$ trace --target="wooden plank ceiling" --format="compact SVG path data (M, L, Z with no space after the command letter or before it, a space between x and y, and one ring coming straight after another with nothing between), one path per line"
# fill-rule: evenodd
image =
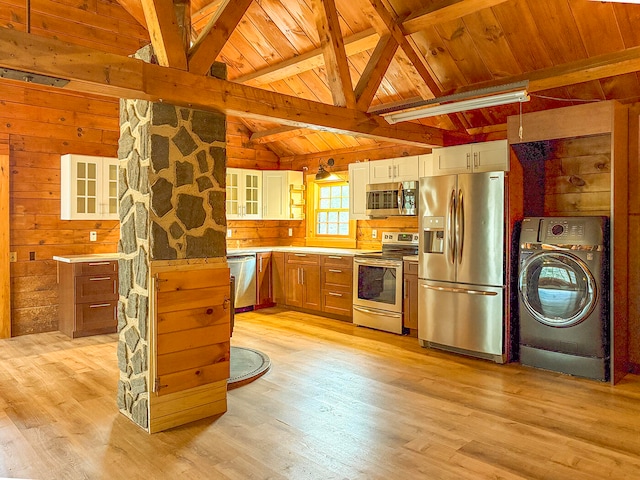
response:
M531 101L523 105L524 113L584 102L616 99L629 104L640 97L640 48L640 5L583 0L194 0L182 4L169 0L118 0L121 5L148 30L161 65L203 76L215 59L227 64L229 81L363 113L377 106L431 98L455 92L528 80ZM350 135L314 130L283 121L265 121L265 116L242 119L253 133L253 141L265 144L281 157L371 145L380 139L370 136ZM519 113L519 105L510 105L415 121L433 132L429 127L479 136L505 130L507 116Z

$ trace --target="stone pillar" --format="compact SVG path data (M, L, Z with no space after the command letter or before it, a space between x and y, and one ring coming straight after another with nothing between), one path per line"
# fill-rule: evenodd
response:
M118 384L117 403L121 412L143 428L148 429L149 409L149 395L153 385L150 375L150 274L152 261L226 257L225 177L226 173L226 117L222 114L139 100L120 100L119 182L120 212L118 333L118 361L120 376Z

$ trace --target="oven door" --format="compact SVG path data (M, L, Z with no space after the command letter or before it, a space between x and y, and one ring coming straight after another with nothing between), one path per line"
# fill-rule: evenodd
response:
M371 309L397 313L402 314L402 261L362 258L354 257L354 263L356 270L354 280L354 292L353 301L354 307L359 306Z

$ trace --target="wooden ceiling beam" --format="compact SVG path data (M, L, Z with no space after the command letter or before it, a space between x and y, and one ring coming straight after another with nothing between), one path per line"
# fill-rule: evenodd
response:
M235 78L234 81L240 83L246 83L255 86L262 86L312 70L316 68L324 66L323 50L318 48L275 65ZM348 57L365 51L374 48L379 40L379 36L374 29L368 29L364 31L346 38L344 41L345 51Z
M287 140L309 134L316 133L316 131L311 129L285 126L275 128L253 133L250 137L250 141L254 143L263 144Z
M175 8L173 0L141 0L143 10L147 27L153 47L154 52L160 65L185 70L187 69L187 61L186 50L188 46L185 42L180 26L178 22L177 12L180 11L184 12L184 8L182 9Z
M365 111L369 108L374 97L399 46L398 42L394 39L392 35L388 34L380 38L379 42L371 56L356 86L355 91L356 100L358 109Z
M206 75L215 61L224 46L242 18L253 0L225 0L216 11L200 34L196 41L189 51L188 68L191 73L202 75Z
M408 35L434 26L434 25L443 23L458 19L483 9L490 8L510 0L443 0L413 13L405 19L402 25L403 31Z
M334 105L355 108L356 104L350 72L337 12L334 0L313 0L313 8L316 13L316 22L320 39L328 82Z
M0 28L0 67L22 70L40 74L69 79L66 89L97 94L117 98L135 98L180 105L203 110L224 112L229 115L277 122L282 124L344 134L348 134L418 146L442 146L445 141L445 132L439 129L405 122L401 125L389 125L382 117L348 108L329 105L188 72L146 63L138 59L117 55L5 28Z

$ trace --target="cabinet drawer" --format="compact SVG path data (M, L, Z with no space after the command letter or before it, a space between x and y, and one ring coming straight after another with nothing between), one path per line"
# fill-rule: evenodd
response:
M418 275L418 263L416 262L408 261L404 261L404 273L410 275Z
M350 291L353 289L353 269L346 269L338 267L332 267L326 266L322 268L321 274L322 272L321 284L324 286L337 286L346 287ZM343 291L343 288L339 289Z
M349 292L345 292L327 289L323 289L322 302L322 311L325 312L345 316L352 316L352 294Z
M73 337L105 333L114 333L117 329L117 300L111 302L76 304L76 328Z
M75 284L75 289L76 303L83 303L94 302L99 303L104 302L117 301L118 297L117 289L118 287L118 275L96 275L76 277Z
M293 253L286 253L286 263L306 264L319 265L319 254Z
M323 255L321 258L321 266L328 266L351 269L353 262L353 256L337 255Z
M76 276L97 275L106 275L117 274L118 268L118 261L103 261L97 260L90 262L83 262L74 264L74 273Z

